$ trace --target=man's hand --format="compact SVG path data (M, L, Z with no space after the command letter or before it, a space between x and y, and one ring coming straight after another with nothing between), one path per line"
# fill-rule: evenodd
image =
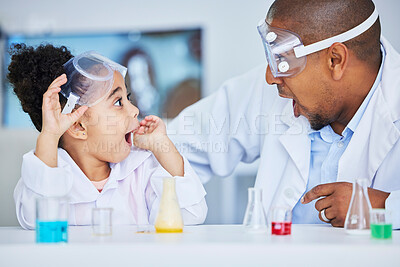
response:
M319 220L324 221L321 215L321 211L325 209L325 215L331 225L335 227L343 227L351 198L353 184L346 182L334 182L336 183L322 184L313 188L305 194L301 201L302 204L306 204L316 199L322 198L315 203L315 207L319 212ZM368 194L373 208L385 208L385 201L390 193L385 192L370 188L368 188Z

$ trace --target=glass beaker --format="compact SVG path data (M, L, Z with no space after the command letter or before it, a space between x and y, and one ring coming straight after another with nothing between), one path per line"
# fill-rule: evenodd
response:
M158 213L156 218L155 225L156 232L161 233L175 233L183 231L183 221L180 208L177 197L175 187L175 178L173 177L163 178L163 191L161 199Z
M267 232L267 225L266 218L262 203L262 190L257 188L248 188L248 202L243 222L243 225L247 231L252 232Z
M271 234L274 235L291 235L292 215L292 210L288 207L275 207L271 208L270 216L271 220Z
M372 209L370 218L371 236L371 237L379 239L387 239L392 237L392 223L391 212L384 209Z
M353 184L353 188L351 200L346 217L345 222L344 228L348 234L369 234L370 224L370 216L371 206L367 190L368 180L364 179L357 178Z
M36 199L36 243L49 243L68 242L68 213L69 203L67 197L40 197Z
M93 208L92 211L92 223L93 235L102 236L111 235L112 233L112 213L113 209L111 208Z

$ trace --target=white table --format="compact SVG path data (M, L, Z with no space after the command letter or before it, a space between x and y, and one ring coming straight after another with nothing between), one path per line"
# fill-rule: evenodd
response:
M35 244L35 232L13 227L0 227L0 267L17 266L106 266L110 267L119 266L294 266L400 266L400 231L394 231L392 239L388 240L375 240L367 236L347 236L343 229L320 225L292 225L292 236L273 236L266 234L248 234L240 225L203 225L197 226L185 227L184 233L176 234L137 233L137 228L133 226L114 226L113 235L108 237L100 237L92 236L92 229L88 227L69 227L69 244Z

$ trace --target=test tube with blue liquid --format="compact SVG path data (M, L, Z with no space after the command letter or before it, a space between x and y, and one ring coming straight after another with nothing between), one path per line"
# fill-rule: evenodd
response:
M68 242L68 213L69 203L67 197L41 197L36 199L36 243L51 243Z

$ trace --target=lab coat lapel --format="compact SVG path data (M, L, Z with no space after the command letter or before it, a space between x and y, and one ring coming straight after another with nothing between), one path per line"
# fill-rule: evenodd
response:
M278 126L274 118L270 123L280 129L281 131L267 134L261 156L263 160L258 172L255 187L264 189L263 196L264 209L268 213L271 207L275 205L280 206L290 206L292 209L306 188L309 173L310 151L311 143L308 137L309 122L303 117L295 118L293 112L292 101L287 101L287 103L283 103L282 114ZM284 125L284 128L279 127Z
M128 157L123 161L119 163L110 163L111 170L110 177L103 190L106 191L118 187L118 182L124 179L131 173L137 169L146 159L153 154L149 151L133 147Z
M69 196L71 204L86 203L95 201L99 198L100 194L91 182L65 150L60 151L60 155L64 161L68 162L71 167L73 174L74 179L73 182L73 188ZM127 158L123 161L119 163L110 163L111 171L109 178L101 194L104 194L110 190L118 187L118 181L125 179L128 175L135 171L146 159L152 155L151 152L137 148L133 148Z
M290 127L288 129L279 139L281 143L284 147L295 165L299 171L303 180L307 183L308 178L309 174L309 170L311 147L311 142L308 136L309 126L307 119L302 116L295 119L292 109L292 104L290 101L286 106L284 110L284 114L281 119L281 120Z
M75 162L70 156L66 150L60 150L59 156L71 166L71 168L73 179L73 188L68 196L71 204L81 203L85 203L95 201L98 197L99 193L98 191L91 182L86 176Z
M393 122L393 119L388 106L383 96L381 86L378 86L358 126L355 131L351 140L347 148L339 162L338 171L338 180L351 182L357 178L368 178L371 184L377 170L386 156L393 146L398 141L400 134Z

